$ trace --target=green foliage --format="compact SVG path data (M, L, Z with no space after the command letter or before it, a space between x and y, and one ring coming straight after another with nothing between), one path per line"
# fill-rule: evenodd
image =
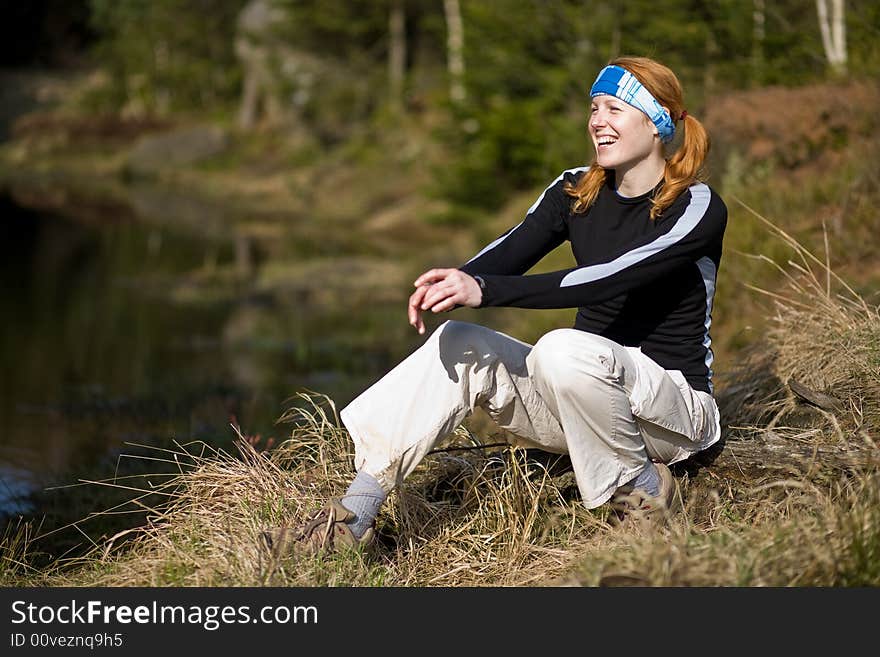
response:
M461 155L453 167L438 172L439 180L446 198L455 203L491 209L496 208L510 191L533 185L544 172L544 136L546 129L542 101L513 103L501 101L494 110L481 113L469 120L479 127L471 139L466 137L461 146Z
M846 23L847 31L847 47L849 59L849 69L852 74L868 78L876 78L880 73L880 4L869 0L850 0L846 3L847 19Z
M650 55L673 67L684 84L689 107L698 109L706 98L724 89L773 84L793 85L824 78L827 68L814 4L793 1L766 3L762 23L756 22L754 3L730 0L708 3L684 0L662 3L640 0L617 3L594 0L506 0L461 2L464 36L466 102L460 106L445 105L446 25L442 4L428 0L274 0L283 17L273 27L280 43L325 64L312 97L298 110L297 121L327 145L351 137L362 126L385 122L390 12L395 5L405 12L407 91L419 90L415 103L429 102L452 117L452 126L438 134L454 158L438 171L436 191L459 204L493 210L514 190L539 183L590 157L580 117L593 76L604 63L618 54ZM241 72L235 53L236 21L247 0L90 0L92 23L98 35L95 60L111 74L112 83L93 101L142 112L211 111L233 104L240 92ZM871 0L852 0L845 5L850 74L866 77L878 73L880 10ZM282 86L278 90L285 106L297 90Z
M278 0L277 5L283 8L286 16L277 29L280 36L296 47L329 57L351 61L356 61L378 44L383 44L387 37L389 1L383 0Z
M558 1L540 4L526 0L505 0L491 3L463 3L467 70L468 103L457 111L455 130L441 136L455 153L455 160L437 172L438 192L457 204L475 206L485 210L497 209L510 192L549 181L565 168L584 163L592 155L581 118L592 76L610 59L621 54L651 56L673 67L684 85L687 105L695 109L720 90L775 84L794 85L822 79L827 73L815 8L811 5L806 12L802 3L767 3L762 28L757 30L753 4L732 0L709 3L686 1L663 3L662 8L647 0L634 0L624 3ZM880 11L867 1L847 4L848 43L851 73L862 75L876 72L876 48Z
M468 3L464 5L467 105L457 109L456 127L443 138L457 153L455 164L436 172L439 192L459 205L470 205L489 210L496 209L511 192L533 186L545 179L555 177L563 169L583 161L588 156L582 121L571 117L585 116L586 88L591 81L584 78L584 74L594 75L603 58L589 38L590 14L583 11L582 3L562 2L546 4L515 0L506 0L496 3Z
M125 107L134 112L163 113L194 110L211 111L215 105L227 103L237 96L241 73L233 50L236 18L245 0L91 0L92 24L99 37L94 56L98 63L109 72L111 81L99 101L118 108Z

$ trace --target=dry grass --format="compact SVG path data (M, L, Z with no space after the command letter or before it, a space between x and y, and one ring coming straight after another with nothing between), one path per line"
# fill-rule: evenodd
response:
M755 214L790 250L793 256L784 265L756 256L785 275L786 285L780 290L752 289L773 299L775 311L768 335L727 378L727 385L719 391L719 400L727 427L725 449L696 472L689 468L682 480L685 509L667 528L663 542L650 538L632 541L631 549L597 553L595 564L585 560L574 579L580 583L716 586L875 586L880 584L880 479L877 474L880 457L876 442L880 426L880 324L879 313L831 270L827 253L823 259L813 255L782 230ZM835 399L834 405L824 408L805 403L789 386L792 379Z
M86 556L60 563L50 573L15 573L18 582L44 585L143 586L204 586L389 585L396 586L527 585L564 572L575 553L568 548L574 542L608 527L602 515L593 515L567 498L546 467L519 448L472 449L474 437L461 428L449 444L469 449L445 448L429 456L413 477L390 498L378 520L380 543L371 553L342 555L326 560L294 556L273 562L261 547L260 532L270 526L292 522L321 505L329 495L338 494L353 477L351 444L330 399L317 395L301 395L306 404L291 411L286 419L294 424L290 439L271 451L259 451L242 436L235 457L196 443L165 454L164 458L178 465L181 471L161 485L143 489L143 494L167 493L168 503L150 512L147 526L100 541Z
M807 426L829 434L843 444L855 435L876 434L880 426L880 318L877 307L872 307L831 269L826 234L824 259L809 252L788 234L746 206L747 210L767 226L792 252L792 258L783 266L762 256L753 257L782 273L786 284L781 290L772 291L749 285L750 289L773 299L775 308L766 341L757 345L751 357L730 377L734 382L725 393L737 401L725 414L736 424L747 422L763 423L766 430L779 426L781 422L801 414L804 405L783 385L794 380L839 401L833 413L827 408L819 410L823 422L812 417ZM770 377L756 381L755 370L771 373ZM744 388L749 388L749 396L736 396Z
M330 398L304 393L285 418L292 426L289 440L270 450L260 450L242 435L234 456L195 443L152 456L177 469L173 474L148 476L139 484L110 480L98 485L132 487L135 508L158 494L165 501L149 509L146 525L110 537L92 538L92 549L76 559L59 559L47 571L29 569L27 553L38 539L30 526L7 532L0 542L0 579L5 585L72 586L521 586L544 585L757 586L880 586L880 456L876 444L880 419L880 316L831 271L827 258L814 257L781 230L770 226L794 253L789 263L777 266L788 282L782 291L755 290L773 298L776 307L772 329L755 357L743 363L718 393L727 426L725 448L702 462L677 468L682 509L662 528L612 523L606 508L588 511L581 506L567 459L510 447L488 446L462 426L443 448L432 453L386 503L378 519L379 542L372 551L317 559L294 556L275 562L261 548L260 531L270 526L294 522L345 488L352 477L352 445ZM829 410L806 405L787 385L792 378L839 401Z

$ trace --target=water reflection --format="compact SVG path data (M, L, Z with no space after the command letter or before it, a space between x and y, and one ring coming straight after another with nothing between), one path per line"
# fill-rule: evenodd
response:
M229 439L231 417L248 433L284 438L285 428L274 424L297 389L319 390L343 404L408 351L417 340L399 318L401 302L394 294L378 299L368 293L359 301L356 288L344 308L309 288L323 282L303 260L287 267L287 273L257 279L261 258L258 245L207 224L207 230L196 230L196 208L179 215L172 204L138 200L138 207L161 207L166 221L145 220L136 212L114 207L113 214L96 217L73 207L70 214L26 209L8 197L0 197L0 229L8 254L0 266L4 293L0 422L0 511L21 512L26 491L55 483L73 468L82 468L123 451L127 442L145 443L171 437L215 442ZM363 312L353 312L353 305L366 301ZM169 217L186 217L177 226Z
M28 497L37 484L32 473L28 470L0 462L0 508L10 515L31 513L35 508ZM10 455L3 456L0 450L0 458L7 459Z

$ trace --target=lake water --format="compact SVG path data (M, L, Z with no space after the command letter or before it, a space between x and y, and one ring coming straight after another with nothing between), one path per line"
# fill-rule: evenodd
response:
M379 302L367 308L328 309L300 294L300 301L246 284L260 266L259 248L224 238L222 230L198 232L191 225L145 221L132 208L117 207L95 211L30 209L9 195L0 196L0 224L5 252L0 268L3 291L2 390L0 396L0 512L39 514L28 499L31 491L72 481L70 473L122 455L131 444L200 440L214 444L233 439L232 421L247 434L282 440L290 429L275 422L293 403L288 399L302 389L328 394L341 406L418 343L418 337L404 324L402 303ZM223 279L217 272L230 272L227 285L204 284ZM391 317L396 328L387 329Z

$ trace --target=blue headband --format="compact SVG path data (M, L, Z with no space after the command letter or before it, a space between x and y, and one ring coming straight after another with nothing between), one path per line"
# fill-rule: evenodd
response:
M667 143L673 139L675 131L675 126L670 115L632 73L621 67L610 64L600 71L590 91L591 98L603 94L613 95L645 113L657 128L661 142Z

